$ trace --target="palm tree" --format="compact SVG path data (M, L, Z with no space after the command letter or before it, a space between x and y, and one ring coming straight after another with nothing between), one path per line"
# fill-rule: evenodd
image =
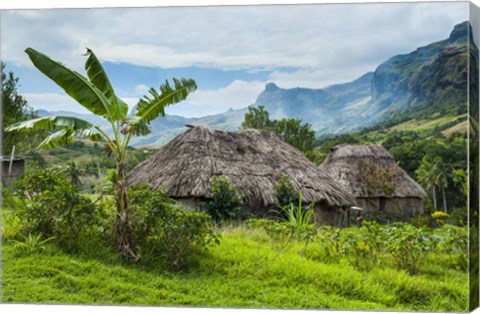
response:
M107 120L111 125L113 135L108 135L102 128L84 120L73 117L59 116L44 117L18 123L8 126L5 131L40 129L55 131L40 143L39 148L52 148L71 143L75 137L88 138L94 142L103 141L115 159L116 163L117 178L115 195L116 215L114 230L117 248L121 253L136 259L140 257L135 250L135 245L130 226L129 218L126 175L124 162L128 144L132 136L146 135L150 132L149 123L160 115L164 116L166 107L182 101L197 88L195 81L191 79L173 79L175 85L171 87L168 81L161 85L158 91L153 88L149 90L149 95L140 99L133 115L127 116L128 106L124 101L117 97L101 64L93 52L87 48L85 69L87 74L87 78L45 55L28 47L25 51L33 63L35 67L61 87L64 91L81 105L91 112Z
M444 163L443 159L440 157L436 157L433 162L434 180L435 185L439 187L441 187L442 191L443 203L443 209L446 214L448 212L447 205L445 190L448 186L448 183L447 170Z
M425 186L428 189L432 189L432 199L434 204L434 208L437 209L436 192L435 171L433 161L429 155L425 155L421 161L419 166L416 172L417 178L421 184Z

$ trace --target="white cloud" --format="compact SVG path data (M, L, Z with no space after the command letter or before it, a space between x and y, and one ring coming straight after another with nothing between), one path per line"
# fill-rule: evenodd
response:
M181 115L187 117L198 117L215 114L222 113L230 109L239 109L244 108L254 103L257 97L264 88L266 82L253 81L255 82L248 82L237 80L226 87L215 90L198 90L189 96L186 101L166 109L168 114Z
M346 71L360 64L376 64L395 54L407 52L432 41L445 38L455 24L467 19L468 3L442 3L337 4L286 6L163 8L21 11L8 11L2 17L2 55L6 61L25 65L29 63L23 51L26 47L31 46L78 69L82 68L84 59L79 57L86 47L92 48L102 60L168 68L192 66L250 70L259 68L272 69L280 67L291 67L319 71Z
M89 113L89 111L80 105L67 95L54 93L25 93L23 94L31 107L36 110L40 109L44 109L50 111L69 111L81 113Z
M135 87L134 89L135 93L143 95L148 93L148 90L151 88L143 84L140 84L136 86Z
M239 109L244 108L254 103L257 97L263 90L266 82L255 81L251 82L236 80L226 87L215 90L198 90L189 96L186 101L167 108L167 114L178 115L186 117L198 117L215 114L222 113L230 109ZM35 109L44 109L50 111L58 111L63 110L81 113L90 113L85 108L78 104L72 99L68 95L55 93L25 93L24 95L31 106ZM139 98L145 94L142 89L147 87L139 85L135 87L135 92L138 93L138 97L120 97L128 104L130 109L137 104Z

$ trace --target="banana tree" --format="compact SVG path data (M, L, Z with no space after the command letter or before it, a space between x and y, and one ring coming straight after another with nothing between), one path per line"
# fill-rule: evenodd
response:
M149 94L140 99L137 104L135 113L127 117L128 105L116 95L107 75L93 51L87 48L85 68L87 77L80 74L68 68L44 54L28 47L25 51L36 68L53 81L82 106L94 114L108 121L112 125L110 135L100 127L89 122L75 117L61 116L42 117L10 125L4 131L13 131L35 129L49 130L54 131L40 143L38 148L49 149L73 142L74 138L87 138L95 142L103 141L116 161L117 178L115 194L116 210L116 217L114 225L114 231L117 248L121 253L136 259L140 257L136 251L129 220L126 174L124 163L128 145L132 136L138 136L150 133L149 123L157 117L165 115L165 108L182 101L197 88L195 81L191 79L173 79L173 87L167 81L159 87L158 91L153 88L149 89Z

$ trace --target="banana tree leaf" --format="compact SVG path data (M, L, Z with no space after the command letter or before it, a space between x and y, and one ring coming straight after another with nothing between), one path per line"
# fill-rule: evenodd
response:
M63 145L70 144L73 142L73 130L69 128L65 128L58 131L52 134L47 137L39 144L37 148L40 149L49 149L58 147Z
M150 96L145 96L138 102L137 109L134 115L147 123L155 119L160 115L164 116L166 107L182 101L186 99L188 95L196 90L197 86L194 80L190 79L174 79L174 88L171 87L168 81L159 87L160 93L159 93L153 88L149 89Z
M52 80L58 85L70 96L74 99L81 105L91 112L104 118L111 122L118 121L121 114L121 112L115 112L115 109L105 95L92 83L76 71L71 70L59 63L51 59L47 56L31 48L27 48L25 51L35 66L44 74Z
M134 128L133 132L136 136L140 136L150 134L151 130L149 126L145 121L138 117L134 116L125 119L126 124L127 126L127 130L130 131L130 127Z
M93 124L87 121L78 118L65 116L50 116L48 117L43 117L16 123L10 125L5 128L6 132L12 131L33 129L34 130L57 130L65 128L82 129L87 129L95 127Z
M128 110L128 105L116 96L113 88L105 71L103 67L96 56L93 51L87 48L87 52L88 58L85 65L85 69L90 80L108 99L112 105L112 113L116 120L120 120L126 117Z
M76 137L83 138L87 138L91 140L92 141L97 142L101 140L102 138L102 136L94 130L88 129L79 129L74 131L73 136Z

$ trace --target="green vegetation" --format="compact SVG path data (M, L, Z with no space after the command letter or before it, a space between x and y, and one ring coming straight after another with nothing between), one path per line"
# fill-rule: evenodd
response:
M276 184L275 187L275 195L278 199L278 207L283 208L292 204L298 204L299 200L299 192L290 180L288 176L282 176Z
M165 269L176 270L185 270L195 264L197 257L213 244L218 244L219 240L211 225L211 219L206 213L187 210L171 198L162 190L153 190L147 186L138 186L130 189L129 194L131 205L132 223L135 243L141 253L143 263L147 263Z
M30 234L34 233L44 238L53 238L62 247L73 249L76 245L78 240L81 236L85 236L84 232L86 228L96 222L98 207L89 199L79 194L74 186L63 176L57 172L50 170L42 170L27 174L15 182L14 195L5 195L16 200L7 200L7 205L13 203L17 205L15 208L17 217L26 224L24 232Z
M0 70L1 80L0 84L2 89L1 95L2 113L2 122L4 126L17 122L35 118L36 114L28 104L25 98L18 93L17 89L19 82L19 78L15 77L14 72L4 72L5 68L5 64L0 62ZM39 133L35 131L25 132L18 132L3 133L2 142L2 155L10 155L15 145L16 155L20 155L24 153L29 152L33 149L35 145L39 143L38 138Z
M323 257L323 238L319 237L309 245L306 255L298 254L304 247L303 243L292 240L290 247L282 251L275 250L269 244L269 236L262 230L239 227L226 227L220 231L222 239L220 245L211 248L208 254L202 257L194 271L176 273L145 266L141 267L125 264L107 249L95 252L93 256L88 251L72 255L59 250L49 242L41 253L21 253L15 250L13 243L7 241L4 247L3 302L31 302L57 304L62 303L182 306L269 308L375 310L460 312L466 310L468 295L468 273L457 269L446 252L439 248L428 252L418 274L414 276L396 268L392 259L387 255L378 266L369 271L360 270L350 264L344 255L338 254L338 261L322 261L316 257ZM352 234L358 232L355 227L338 231ZM438 233L444 234L443 230L439 228Z
M129 218L126 176L125 159L131 137L150 133L149 123L160 115L165 116L165 107L175 104L187 98L190 93L196 90L196 83L191 79L174 79L174 88L167 81L159 87L160 93L153 88L149 90L150 95L140 99L133 114L127 118L128 106L124 101L117 97L106 73L93 51L86 49L88 58L85 64L87 78L45 55L31 48L26 48L26 52L34 65L44 74L58 85L70 96L86 109L111 123L112 138L102 128L84 120L73 117L53 116L34 119L9 125L5 130L9 132L37 130L51 130L55 131L48 136L39 144L39 148L49 149L72 143L75 137L87 138L95 142L103 141L109 153L114 157L116 169L117 180L115 190L115 203L116 209L114 227L115 240L118 250L123 254L137 259L140 257L134 246Z
M247 215L243 212L242 199L237 193L235 188L231 182L226 176L222 175L223 176L212 176L211 180L212 184L211 192L212 196L210 200L202 202L201 206L212 218L216 222L232 220L238 220L243 218Z
M395 124L394 120L389 120L375 127L358 132L317 140L317 145L311 154L315 163L321 164L334 146L341 144L368 144L377 143L382 145L393 155L399 166L403 169L415 180L421 184L430 196L433 202L431 206L427 203L427 211L441 209L450 213L466 208L466 198L462 191L461 181L455 173L465 172L467 168L467 149L465 132L450 132L448 137L444 135L444 130L451 130L453 126L465 124L466 115L450 116L442 116L437 113L429 118L425 117L416 119L403 119L406 115L399 114L397 117L402 120L402 124Z
M242 129L252 128L257 129L270 130L274 132L284 141L289 144L308 154L315 146L315 133L312 129L310 124L307 123L303 124L301 119L292 119L270 120L268 113L263 106L256 107L252 105L248 107L248 111L245 115L245 118L241 125Z

